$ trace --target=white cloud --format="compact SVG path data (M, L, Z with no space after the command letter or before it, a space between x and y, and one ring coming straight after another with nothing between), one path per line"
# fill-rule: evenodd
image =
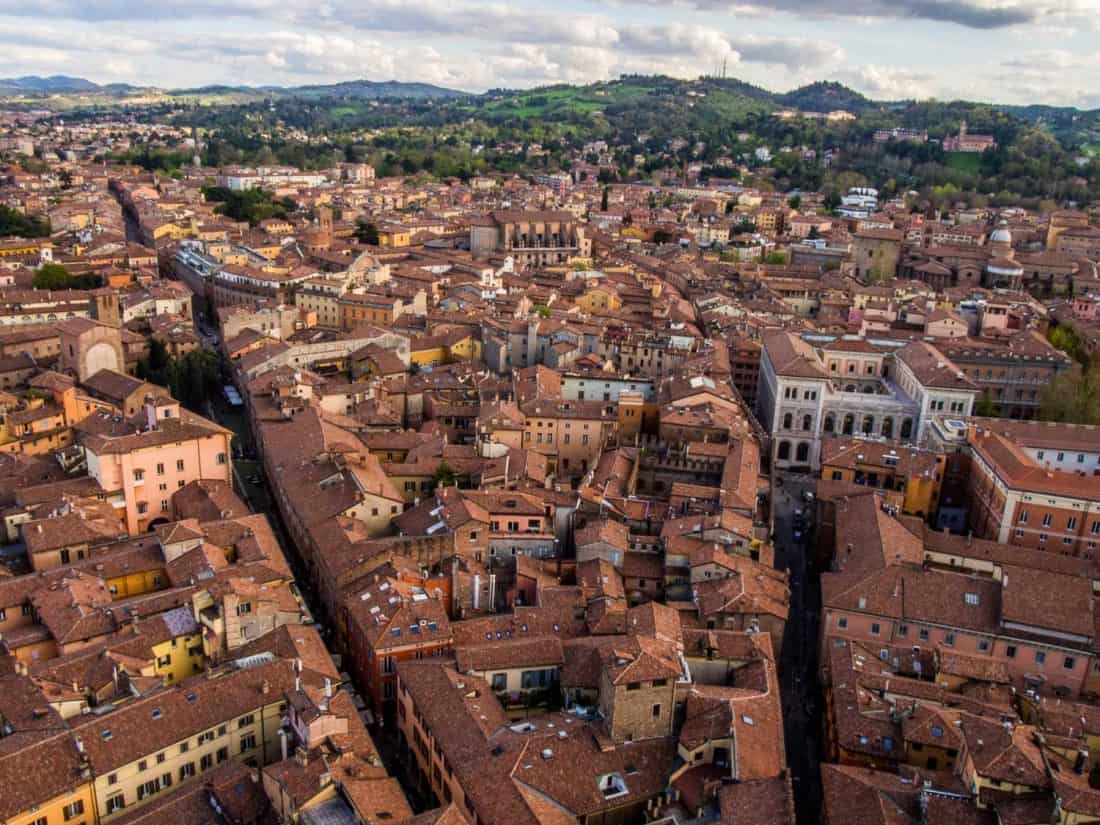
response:
M686 4L700 9L758 14L778 11L799 15L880 19L912 19L954 24L970 28L989 30L1031 24L1060 26L1068 23L1093 27L1095 15L1100 8L1097 0L770 0L766 4L760 0L685 0ZM628 0L640 4L662 6L667 0Z
M932 96L936 93L935 78L931 74L875 65L863 65L842 70L834 73L834 78L847 84L871 98L885 100L924 99Z
M353 78L419 80L475 91L493 87L604 80L623 72L693 76L726 66L731 75L779 90L823 78L840 80L875 98L974 97L1009 102L1029 101L1087 103L1097 97L1090 87L1100 73L1089 34L1051 35L1057 25L1069 30L1083 18L1100 14L1100 0L795 0L671 0L619 0L617 5L580 0L537 5L530 0L368 0L340 4L327 0L125 0L6 0L0 9L0 67L5 75L65 72L93 79L182 86L222 83L269 85L334 82Z

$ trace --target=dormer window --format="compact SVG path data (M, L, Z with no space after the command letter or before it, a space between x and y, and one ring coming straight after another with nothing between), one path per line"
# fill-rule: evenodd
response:
M627 794L628 790L623 777L619 772L602 775L597 779L597 783L605 799L612 799Z

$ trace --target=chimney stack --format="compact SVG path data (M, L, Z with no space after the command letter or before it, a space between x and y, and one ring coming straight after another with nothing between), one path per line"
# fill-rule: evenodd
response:
M157 429L157 425L156 410L151 396L146 398L145 404L146 428L151 431Z

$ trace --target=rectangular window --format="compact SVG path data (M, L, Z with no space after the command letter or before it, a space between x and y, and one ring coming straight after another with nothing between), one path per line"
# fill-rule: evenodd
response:
M1070 670L1074 669L1076 662L1075 657L1068 656L1064 658L1063 666L1065 670Z
M1015 658L1017 653L1017 649L1015 645L1008 645L1005 649L1005 656L1008 658Z
M870 631L872 635L878 635L880 632L880 624L876 622L871 624Z
M899 637L903 637L903 638L908 636L908 625L900 624L897 631Z
M1044 664L1046 656L1045 652L1041 651L1035 651L1035 664Z
M181 766L179 770L179 777L180 781L185 781L187 778L194 777L196 773L194 762L190 762Z
M1043 516L1042 523L1042 527L1050 527L1052 523L1052 515L1048 513Z
M63 808L63 816L65 821L67 821L84 813L84 801L78 799Z
M158 475L164 475L165 471L165 465L162 463L158 463L156 466L156 471Z
M653 718L659 718L661 714L661 704L657 703L652 706L652 714Z
M106 810L108 815L123 809L125 806L125 800L123 794L120 793L108 798L106 802Z
M184 471L184 460L180 459L181 460L177 460L177 471L181 472Z
M254 734L248 734L240 738L240 752L243 752L255 749L256 745L256 739Z

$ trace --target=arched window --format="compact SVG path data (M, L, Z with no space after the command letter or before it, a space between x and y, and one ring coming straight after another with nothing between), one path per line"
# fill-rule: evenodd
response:
M834 416L830 412L826 417L824 421L824 431L831 433L835 431L835 420Z
M782 429L788 430L792 428L793 421L793 417L791 413L787 413L784 415Z
M812 426L812 416L808 414L804 415L802 423L802 428L805 432L811 430Z
M893 418L888 416L884 419L881 432L882 436L886 438L891 438L893 434Z
M842 431L844 435L852 435L854 431L854 416L850 413L845 415Z
M862 429L863 434L868 435L872 434L874 430L874 418L871 414L864 417Z
M913 423L911 418L905 418L902 423L900 434L901 438L906 439L910 438L912 435Z
M779 443L777 455L778 460L785 461L789 460L791 450L789 441L782 441Z
M804 463L808 462L810 445L806 442L803 442L798 445L796 453L796 461L800 463Z

